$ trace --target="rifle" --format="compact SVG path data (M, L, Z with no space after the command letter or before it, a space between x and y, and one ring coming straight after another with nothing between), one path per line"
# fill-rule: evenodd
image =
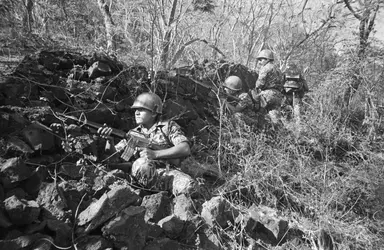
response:
M164 149L164 146L158 145L160 144L155 143L148 139L146 135L137 131L130 130L127 132L118 129L112 128L111 135L116 137L120 139L125 139L127 142L123 152L120 157L125 161L129 161L132 156L136 153L138 148L146 148L154 150ZM73 121L81 127L86 127L96 131L104 125L95 122L89 121L83 113L81 114L79 118L72 116L60 113L55 113L54 115L61 120L65 119L64 121L68 120L68 119ZM171 160L175 160L170 158L170 162L174 164Z

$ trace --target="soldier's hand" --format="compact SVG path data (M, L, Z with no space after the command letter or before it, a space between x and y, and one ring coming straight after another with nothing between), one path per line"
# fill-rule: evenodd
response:
M155 151L147 148L143 148L140 152L140 157L146 159L150 159L152 160L157 158L156 153Z
M112 132L112 128L107 126L106 124L103 124L103 126L99 128L97 132L100 136L102 138L109 140L113 139L112 138L110 135Z

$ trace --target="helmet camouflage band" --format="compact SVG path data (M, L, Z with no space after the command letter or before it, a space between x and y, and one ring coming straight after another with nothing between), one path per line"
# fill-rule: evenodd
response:
M147 92L148 93L143 93L138 96L131 107L133 109L143 108L151 111L155 113L161 114L162 112L162 102L161 98L157 95L153 93Z
M242 80L237 76L230 76L225 80L224 85L225 87L232 90L237 91L241 90L242 88Z

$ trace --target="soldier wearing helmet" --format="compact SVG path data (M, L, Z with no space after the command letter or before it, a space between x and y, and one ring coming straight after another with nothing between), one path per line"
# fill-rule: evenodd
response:
M296 64L291 62L287 66L283 74L284 91L283 92L285 96L283 103L284 106L292 106L294 109L295 116L300 116L300 107L302 104L302 98L304 97L305 93L309 91L309 89L306 81L302 74L301 70Z
M279 110L283 97L281 93L282 89L282 76L281 72L278 67L274 63L274 56L272 51L268 49L263 49L257 57L258 61L257 68L259 75L255 85L255 89L251 92L254 99L260 108L260 112L268 112L274 110Z
M182 193L187 194L191 194L196 191L196 182L188 175L176 169L184 158L190 155L190 145L189 141L182 131L179 125L173 121L161 121L159 117L162 113L162 101L160 97L153 93L141 93L136 99L131 107L135 112L135 119L138 126L131 130L141 134L155 144L160 146L161 149L137 148L136 156L128 160L133 162L131 167L130 174L137 183L149 189L171 191L175 196ZM124 139L114 146L111 136L112 128L103 125L98 131L102 138L106 138L109 145L105 145L113 152L123 152L129 142Z
M237 122L242 121L246 124L250 126L257 125L257 117L255 112L254 105L251 95L243 91L243 87L242 80L237 76L232 75L225 79L223 86L224 86L225 96L224 101L226 109L232 114Z

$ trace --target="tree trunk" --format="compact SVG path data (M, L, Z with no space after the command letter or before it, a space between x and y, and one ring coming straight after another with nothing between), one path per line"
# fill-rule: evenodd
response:
M368 46L368 39L373 27L375 21L376 15L379 9L379 2L373 3L367 3L367 0L365 2L364 8L362 11L363 14L361 15L356 12L351 5L349 0L344 0L345 5L360 23L359 26L359 43L357 51L358 62L354 66L352 73L352 83L345 89L344 94L344 106L348 107L351 99L358 89L362 82L362 78L360 75L360 64L365 58L366 54L366 50Z
M101 12L103 16L104 20L105 27L106 31L107 47L107 51L110 51L115 49L115 43L113 33L113 28L114 24L112 18L109 8L109 7L105 2L104 0L98 0L98 5Z
M173 25L172 25L175 20L175 15L176 9L178 2L178 0L173 0L172 7L169 17L168 22L164 22L164 25L166 30L164 34L164 36L162 40L161 51L160 58L160 62L162 69L167 69L169 56L169 50L171 42L171 39L173 31Z
M23 23L25 32L27 33L31 33L32 31L33 17L32 12L34 4L33 0L25 0L24 3L26 10L26 12L23 18Z

